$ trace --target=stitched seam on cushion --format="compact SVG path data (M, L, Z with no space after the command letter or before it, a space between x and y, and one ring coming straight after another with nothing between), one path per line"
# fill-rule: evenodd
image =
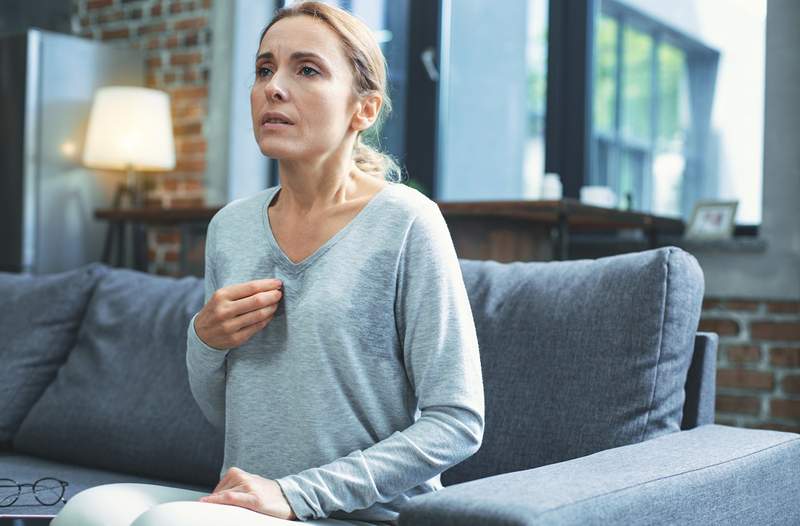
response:
M793 438L757 451L752 452L742 456L693 469L679 473L668 475L632 485L605 493L588 497L583 499L565 504L542 512L535 516L538 517L566 507L573 506L585 502L606 497L618 493L632 489L635 489L645 485L664 480L689 474L695 472L712 468L722 465L735 462L757 454L763 453L777 447L784 446L800 441L800 438Z
M670 276L670 258L672 253L672 249L667 249L667 255L665 263L664 295L662 305L662 316L660 325L658 349L657 361L655 371L654 383L648 408L648 411L644 426L640 437L639 442L643 442L650 420L650 416L653 410L655 395L658 384L660 366L663 354L663 348L667 303L667 299L669 292Z

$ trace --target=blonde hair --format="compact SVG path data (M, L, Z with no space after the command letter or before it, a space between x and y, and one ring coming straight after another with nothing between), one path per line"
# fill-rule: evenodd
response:
M365 23L345 10L316 1L304 1L277 10L269 23L260 34L259 45L270 28L281 19L294 16L309 16L324 23L338 35L344 47L345 53L353 67L356 92L360 95L376 92L381 95L383 102L377 119L369 129L358 131L352 157L355 167L368 174L379 178L397 181L401 180L401 169L392 157L362 140L363 132L371 132L375 142L379 143L379 130L391 110L391 101L388 94L387 85L386 61L380 48L371 31Z

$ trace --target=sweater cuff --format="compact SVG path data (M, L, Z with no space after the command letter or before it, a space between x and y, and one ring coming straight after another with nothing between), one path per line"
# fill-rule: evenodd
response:
M221 364L225 359L230 349L217 349L206 344L196 333L194 324L199 312L192 317L192 318L189 324L188 331L189 340L191 347L200 351L199 354L201 358L215 365Z
M302 492L296 482L289 476L277 479L275 479L298 520L303 521L319 518L311 507L307 503Z

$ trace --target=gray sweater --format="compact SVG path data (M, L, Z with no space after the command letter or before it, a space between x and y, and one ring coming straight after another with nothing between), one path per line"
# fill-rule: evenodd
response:
M220 477L232 466L277 481L299 520L330 518L396 522L399 508L412 497L441 489L440 473L473 455L480 448L484 426L484 395L478 344L472 313L452 239L437 204L418 191L401 183L389 183L342 229L305 260L295 264L282 252L271 230L267 210L280 185L228 203L211 219L206 236L205 301L219 288L256 279L277 278L283 281L283 295L273 320L241 347L219 350L208 346L194 333L194 316L188 328L187 366L191 391L206 418L225 433L224 461Z

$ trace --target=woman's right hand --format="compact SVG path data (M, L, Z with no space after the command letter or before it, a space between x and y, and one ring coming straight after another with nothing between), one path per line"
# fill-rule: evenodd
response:
M246 342L257 332L266 327L273 318L282 295L280 279L271 279L254 280L217 289L195 318L194 326L197 336L207 345L220 351L240 346Z

